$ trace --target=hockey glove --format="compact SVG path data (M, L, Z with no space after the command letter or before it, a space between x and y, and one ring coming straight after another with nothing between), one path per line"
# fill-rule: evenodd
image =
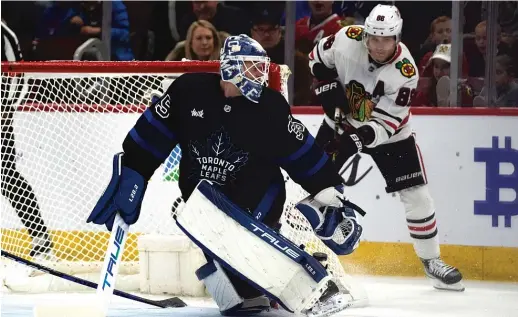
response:
M334 158L339 154L347 160L350 157L357 153L362 152L363 148L363 140L357 133L351 132L346 131L336 139L332 139L325 144L324 147L325 152L330 156Z
M309 196L297 204L296 207L307 219L310 223L315 233L323 242L328 247L338 255L346 255L351 253L358 247L360 238L362 233L362 226L357 222L355 210L363 216L365 213L362 209L346 200L343 195L343 185L335 188L327 188L322 191L313 197Z
M331 81L323 81L318 83L314 91L326 114L334 113L336 108L338 108L342 111L344 115L350 113L349 104L343 87L341 83L335 79Z
M113 159L113 172L112 177L105 191L97 203L87 220L88 223L92 222L99 225L105 224L108 230L111 231L114 221L116 213L119 213L125 223L129 225L133 224L138 220L142 202L147 185L145 178L135 171L127 167L123 166L122 161L124 153L117 153Z

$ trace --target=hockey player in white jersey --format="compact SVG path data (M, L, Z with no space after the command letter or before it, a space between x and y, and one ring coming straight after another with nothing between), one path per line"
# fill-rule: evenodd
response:
M401 41L401 34L403 21L397 8L391 5L377 5L370 13L363 26L356 25L345 27L332 36L321 39L310 54L310 67L313 74L320 82L315 91L324 109L325 117L315 140L333 157L337 168L341 168L348 158L360 152L371 155L385 179L387 193L398 192L405 208L407 225L413 241L415 252L423 263L425 273L432 281L435 288L463 291L462 276L458 269L446 264L441 260L434 205L430 195L421 155L410 126L411 116L409 107L417 85L419 77L415 62L407 48Z

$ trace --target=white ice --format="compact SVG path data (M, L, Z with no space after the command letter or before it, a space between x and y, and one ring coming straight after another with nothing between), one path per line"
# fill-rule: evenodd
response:
M419 278L361 277L356 277L369 293L370 303L369 307L348 309L335 316L364 317L495 317L518 317L518 283L501 283L466 281L466 292L457 292L439 291L432 288L427 280ZM163 309L151 307L125 299L115 297L110 306L108 316L113 317L145 316L198 317L213 317L220 316L214 303L209 299L182 298L190 307ZM33 316L32 311L35 305L57 305L61 303L71 304L75 303L84 304L94 300L94 293L81 293L67 294L61 293L47 294L21 294L3 293L1 301L1 317L12 317ZM260 316L268 317L289 316L286 312L266 312ZM152 296L140 294L138 295L155 299L162 299L168 296Z

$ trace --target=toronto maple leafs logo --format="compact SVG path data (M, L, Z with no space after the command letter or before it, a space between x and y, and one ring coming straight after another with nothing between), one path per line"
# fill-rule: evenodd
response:
M299 140L303 140L304 136L305 127L300 122L294 121L293 117L290 114L289 118L288 127L288 131L289 133L293 133L295 134L297 139Z
M189 147L191 158L194 162L194 167L189 178L193 178L196 180L205 179L221 185L227 182L235 179L235 174L245 165L248 160L248 153L236 147L230 142L230 138L223 128L211 135L207 140L207 144L201 144L197 141L190 141Z

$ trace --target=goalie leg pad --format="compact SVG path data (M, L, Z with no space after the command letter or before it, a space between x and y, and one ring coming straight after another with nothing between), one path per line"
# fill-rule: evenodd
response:
M327 287L327 282L332 278L318 261L300 249L292 243L252 217L235 205L206 181L201 181L193 192L183 208L177 209L176 221L180 229L199 247L218 264L233 274L241 278L270 298L276 301L288 311L298 313L305 311L313 307Z
M269 299L265 296L249 299L243 299L238 293L228 276L219 264L213 260L209 260L206 264L199 268L196 272L198 279L203 281L209 293L216 302L222 315L227 316L250 315L259 313L270 308Z

